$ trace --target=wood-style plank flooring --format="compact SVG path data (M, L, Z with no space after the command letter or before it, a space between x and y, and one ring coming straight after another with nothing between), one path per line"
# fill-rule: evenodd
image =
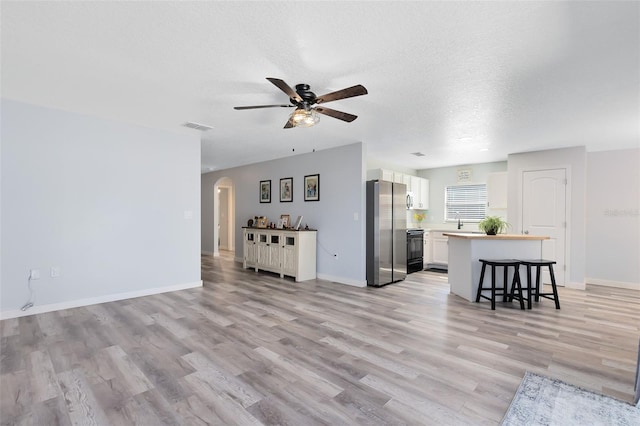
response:
M500 304L491 312L487 303L473 304L450 294L445 274L422 272L409 275L404 282L380 288L357 288L319 280L298 283L267 273L244 270L227 255L220 258L202 257L204 287L1 321L0 414L1 425L62 425L75 424L126 425L285 424L294 425L499 424L526 369L624 400L631 401L640 326L640 291L591 286L585 291L560 288L561 311L555 309L552 301L544 300L529 312Z

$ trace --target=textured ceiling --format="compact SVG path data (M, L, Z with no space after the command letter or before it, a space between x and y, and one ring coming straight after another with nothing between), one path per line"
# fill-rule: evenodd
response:
M363 141L370 157L414 169L504 160L508 153L581 145L593 150L637 147L640 143L640 2L163 2L1 2L2 65L2 96L10 99L179 132L197 132L180 126L187 120L212 126L212 130L202 133L202 170L213 170ZM332 102L326 106L360 116L350 124L323 115L317 127L282 129L291 110L282 108L236 111L232 106L288 103L288 98L264 77L282 78L292 86L304 82L318 95L362 83L369 95ZM419 150L425 157L410 155Z

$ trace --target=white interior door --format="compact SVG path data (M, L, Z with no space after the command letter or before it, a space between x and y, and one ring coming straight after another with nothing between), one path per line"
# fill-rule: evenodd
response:
M522 207L521 205L523 233L533 235L549 236L550 240L542 240L542 257L546 259L555 260L554 271L557 285L564 286L566 278L566 212L566 189L567 185L566 174L566 169L553 169L549 170L523 171L523 178ZM545 271L542 278L544 283L550 283L549 274Z

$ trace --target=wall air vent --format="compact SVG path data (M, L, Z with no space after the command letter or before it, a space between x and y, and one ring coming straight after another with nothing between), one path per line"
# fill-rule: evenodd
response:
M182 126L193 129L201 131L207 131L213 129L213 127L211 126L206 125L193 122L186 122L182 124Z
M415 153L410 153L413 155L418 157L422 157L426 155L425 154L420 152L413 152Z

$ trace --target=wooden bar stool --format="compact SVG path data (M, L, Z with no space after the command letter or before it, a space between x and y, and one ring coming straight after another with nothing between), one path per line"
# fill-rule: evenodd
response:
M483 298L491 301L491 309L495 311L495 306L496 296L503 296L503 302L512 301L515 299L519 300L521 309L524 309L524 298L519 273L519 269L520 261L513 259L478 259L482 264L481 273L476 298L477 303ZM504 269L502 292L497 292L496 283L496 267L503 267ZM485 273L487 265L491 266L491 287L483 287ZM514 273L511 285L511 292L508 291L508 267L514 267ZM484 291L490 291L492 296L486 296L481 293Z
M531 308L531 300L535 298L535 302L539 302L541 296L542 297L552 300L554 300L556 309L560 309L559 299L557 289L553 267L556 261L543 259L534 259L532 260L519 260L520 264L526 266L527 270L527 287L525 287L528 291L528 307ZM541 291L541 271L542 267L548 267L551 281L552 291L551 293L545 293ZM535 285L533 284L531 274L531 269L534 265L536 268L536 276Z

